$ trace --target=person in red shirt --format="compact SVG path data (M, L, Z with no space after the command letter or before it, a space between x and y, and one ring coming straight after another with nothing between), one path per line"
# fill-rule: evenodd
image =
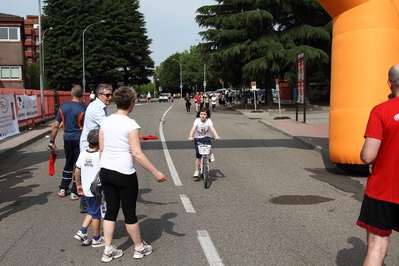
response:
M367 230L367 253L363 265L382 265L388 249L389 237L393 230L399 231L399 165L397 161L399 157L399 63L390 68L388 75L388 85L392 93L392 99L377 105L371 111L364 136L365 140L360 156L362 161L366 164L370 165L370 173L367 183L359 217L356 223L359 226Z
M196 107L196 111L197 113L200 109L201 101L202 97L199 92L196 92L196 95L194 97Z

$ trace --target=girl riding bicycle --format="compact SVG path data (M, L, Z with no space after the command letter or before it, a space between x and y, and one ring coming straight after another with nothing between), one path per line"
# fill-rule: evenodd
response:
M190 132L188 140L195 140L194 145L196 154L195 167L193 178L199 178L199 169L201 156L198 150L198 142L205 141L210 141L211 137L211 131L217 141L220 139L215 128L214 128L212 120L210 118L210 111L207 107L203 107L197 112L196 119L193 124L192 128ZM213 162L216 160L212 152L209 159Z

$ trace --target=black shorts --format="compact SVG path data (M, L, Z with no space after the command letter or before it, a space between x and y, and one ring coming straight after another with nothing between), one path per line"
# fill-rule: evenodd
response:
M356 223L359 226L374 234L382 236L389 236L392 232L392 230L399 231L399 204L384 201L371 198L365 195L363 200L359 217Z

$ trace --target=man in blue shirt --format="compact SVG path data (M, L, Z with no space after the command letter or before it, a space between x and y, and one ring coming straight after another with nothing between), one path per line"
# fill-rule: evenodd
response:
M66 160L62 175L62 178L58 193L58 197L65 197L69 190L69 186L73 179L73 175L74 167L80 152L79 144L83 126L85 111L86 107L82 103L82 98L83 92L80 85L74 85L71 91L72 100L61 105L55 119L50 136L50 143L48 146L49 151L53 153L58 150L55 140L61 124L64 132L63 138L64 140L64 149ZM70 200L74 201L79 199L79 198L74 180L70 192Z

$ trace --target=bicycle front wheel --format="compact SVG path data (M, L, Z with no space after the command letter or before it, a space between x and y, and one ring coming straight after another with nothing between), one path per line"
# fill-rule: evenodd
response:
M208 188L209 186L209 163L208 160L210 159L206 157L206 159L203 159L203 172L204 184L204 188Z

